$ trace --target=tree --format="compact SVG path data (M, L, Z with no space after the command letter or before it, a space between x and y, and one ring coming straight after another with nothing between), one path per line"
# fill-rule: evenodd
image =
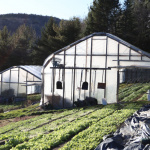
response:
M34 63L37 64L42 65L47 56L49 55L57 50L58 50L59 46L58 44L57 46L57 40L55 39L56 33L53 28L53 27L55 23L54 19L51 17L49 21L46 23L44 28L42 29L41 34L41 38L38 38L38 39L33 46L33 50L34 49L32 53L33 59L34 59Z
M135 29L137 24L136 23L135 14L134 16L133 7L133 0L125 0L124 3L122 13L120 16L120 18L118 22L119 22L119 26L118 26L120 33L119 31L118 36L126 41L127 41L133 44L135 35L136 35Z
M137 22L136 29L135 28L136 32L136 35L134 39L135 43L136 46L148 52L150 52L149 48L150 46L150 41L149 43L150 39L150 4L149 0L134 0L133 7L134 5L133 9L135 17Z
M34 63L41 65L42 65L47 56L54 52L66 46L79 39L80 38L81 28L80 19L74 17L68 21L64 20L61 21L59 25L55 24L55 22L53 18L51 18L45 26L42 31L42 35L40 39L38 39L34 46L33 45L34 50L32 54L33 54L34 58Z
M9 64L8 63L9 56L11 55L13 48L13 44L11 39L10 32L8 32L8 30L6 26L4 26L3 30L0 31L0 68L1 70L6 69L6 68Z
M11 56L10 59L12 65L27 65L32 64L32 59L31 61L30 56L32 51L31 48L33 43L35 42L36 38L36 34L34 30L30 27L25 25L26 24L24 24L20 26L12 36L12 40L14 44L14 48Z
M74 17L72 18L71 19L67 21L65 20L61 20L60 24L58 25L60 26L56 25L55 24L54 29L57 34L56 39L60 40L58 41L62 46L63 47L68 45L74 42L80 38L81 30L81 23L79 18Z
M115 25L117 21L118 13L119 13L120 5L118 0L94 0L92 5L89 10L88 16L86 20L86 26L85 35L92 34L90 33L97 32L111 32L109 33L115 32L114 29Z

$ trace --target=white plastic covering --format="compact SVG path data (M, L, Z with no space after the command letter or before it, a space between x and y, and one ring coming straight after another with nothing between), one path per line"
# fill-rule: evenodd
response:
M94 33L76 42L57 51L46 58L43 66L42 75L43 85L42 92L43 90L42 99L42 103L49 101L53 106L58 108L71 107L73 106L74 102L86 100L88 98L97 100L98 104L102 104L102 98L106 99L108 103L117 103L117 94L118 86L119 82L124 80L123 74L117 69L112 69L115 67L121 65L125 66L134 65L143 65L150 66L149 57L150 59L150 54L141 50L134 46L113 35L106 33ZM83 91L82 86L84 82L88 82L88 89ZM62 84L62 89L57 89L57 83L59 80ZM98 88L98 84L102 84L101 83L106 85L106 88ZM107 69L112 66L111 70Z
M14 95L16 97L26 97L26 94L40 93L41 91L41 86L37 85L31 85L36 83L40 81L41 81L41 72L42 66L14 66L12 67L7 69L1 72L0 73L0 93L1 95L6 97L10 97ZM28 85L29 85L30 83L30 86L25 86Z

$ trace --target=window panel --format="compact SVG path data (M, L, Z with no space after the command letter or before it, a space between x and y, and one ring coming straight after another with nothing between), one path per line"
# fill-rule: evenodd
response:
M26 86L22 86L25 84L19 84L18 91L18 97L26 97Z
M75 54L75 46L72 47L66 50L66 54Z
M147 56L142 56L142 60L150 61L150 58L146 57Z
M58 53L58 54L63 55L64 55L64 49L62 52ZM56 54L56 55L57 55L57 54Z
M73 107L73 85L74 81L73 83L74 77L73 79L74 75L74 69L66 69L65 72L65 96L64 103L64 107Z
M89 68L90 67L90 63L91 59L90 56L76 56L76 67L84 67L82 68L86 67ZM87 64L86 65L86 63L87 63Z
M92 67L95 68L105 68L105 62L106 56L92 56Z
M44 93L47 95L51 95L52 93L53 85L53 81L52 83L53 79L52 81L53 76L52 73L52 68L50 74L44 74Z
M86 56L76 56L76 67L86 67Z
M50 67L53 67L53 61L52 59L44 69L44 73L49 73L51 69Z
M125 66L129 66L133 65L140 66L145 66L145 67L150 65L150 62L139 61L141 62L133 61L125 62L121 61L120 64L120 65Z
M2 74L2 81L5 82L10 82L10 70L7 71L3 73Z
M27 89L27 94L34 94L35 92L35 86L28 86Z
M141 60L141 56L137 57L139 56L131 56L130 59L133 60Z
M107 36L93 36L93 39L98 39L102 40L107 38Z
M129 56L119 56L119 60L129 60Z
M84 54L85 56L86 52L86 40L82 42L77 44L76 47L76 54Z
M64 107L72 107L73 105L73 85L74 81L72 80L74 80L73 75L74 77L74 69L66 69L65 72L65 92ZM71 67L74 67L74 56L66 56L66 68L67 66Z
M16 83L10 83L10 91L9 95L11 96L15 95L17 98L17 94L18 92L17 93L18 89L18 84Z
M112 70L107 70L106 73L106 95L107 101L108 103L112 103L116 102L117 98L116 96L117 88L117 70L115 69L110 69ZM108 56L107 59L107 67L116 66L117 66L117 62L116 61L112 61L112 60L116 60L118 58L114 56Z
M96 98L98 102L98 104L102 104L102 98L104 98L104 91L106 90L98 88L98 83L105 83L105 71L103 70L92 70L91 79L91 96L92 98Z
M118 55L118 42L116 42L116 41L109 38L108 39L107 52L107 54L112 55Z
M13 71L18 71L18 68L12 68L14 69L10 69Z
M93 54L106 54L106 40L93 40L92 51Z
M130 48L127 48L129 47L122 45L124 44L119 44L119 55L129 55L129 52Z
M34 76L34 81L43 81L39 79Z
M21 69L19 69L19 83L25 83L26 81L27 72L25 70ZM29 73L28 74L30 77ZM31 77L33 78L33 76ZM32 80L33 80L34 79L32 79Z
M33 81L33 75L29 73L27 75L27 81ZM25 77L25 76L24 75L24 77ZM25 79L25 81L26 81L26 80Z
M131 49L131 55L141 55L135 51Z
M74 67L74 56L66 56L65 61L65 62L66 65L64 66L69 67Z
M87 54L91 54L91 38L90 38L86 40L87 42Z
M79 98L79 100L83 100L87 97L89 97L89 85L90 81L89 83L90 79L90 70L85 71L87 70L74 70L76 71L75 74L75 92L74 90L75 94L75 99L73 100L77 101ZM84 90L82 89L82 85L85 81L88 82L88 90ZM85 78L86 75L86 80Z
M9 83L2 83L2 88L1 95L7 97L9 96Z
M16 69L14 70L15 69L11 69L11 82L18 82L18 67L16 71Z

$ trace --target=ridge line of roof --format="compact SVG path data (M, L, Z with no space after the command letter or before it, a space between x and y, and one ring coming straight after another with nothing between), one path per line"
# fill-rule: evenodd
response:
M75 45L85 40L94 36L101 36L99 35L103 36L107 36L112 39L113 39L122 44L132 49L141 54L142 53L148 57L150 58L150 53L146 52L143 50L134 46L131 44L118 37L109 33L101 32L95 32L78 40L72 43L71 44L64 47L49 55L45 60L43 64L44 67L44 64L50 59L48 59L52 54L54 55L61 52L66 50Z

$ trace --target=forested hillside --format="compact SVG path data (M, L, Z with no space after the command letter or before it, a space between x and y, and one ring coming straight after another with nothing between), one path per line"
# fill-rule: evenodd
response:
M5 15L0 15L0 30L2 30L4 26L7 26L8 30L12 32L11 33L15 32L20 25L27 24L25 25L29 26L36 30L35 31L37 36L41 36L41 30L44 26L46 22L47 23L50 18L50 16L45 16L30 14L3 14ZM57 25L58 23L59 25L60 20L59 18L53 17Z

